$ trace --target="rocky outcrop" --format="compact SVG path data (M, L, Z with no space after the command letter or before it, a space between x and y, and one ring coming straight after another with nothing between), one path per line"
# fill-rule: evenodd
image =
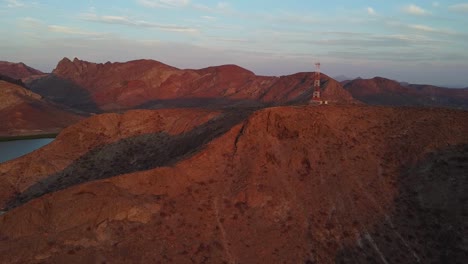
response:
M22 135L56 133L65 127L83 118L83 117L67 111L63 110L58 106L43 100L41 96L13 83L0 80L0 136L15 136Z
M187 106L207 107L220 104L225 107L242 104L247 105L258 105L258 103L279 104L294 102L307 103L311 96L313 83L313 73L302 73L289 76L275 77L257 76L253 73L236 65L225 65L196 70L181 70L156 61L148 60L139 60L122 63L111 63L97 64L76 59L72 61L65 57L57 66L53 73L53 78L62 80L61 89L77 91L88 94L87 98L76 98L75 104L94 102L99 109L106 111L140 107L164 108L178 106L185 102ZM330 100L343 103L356 102L347 92L342 89L341 85L324 74L322 78L324 92ZM55 91L51 91L51 81L47 79L42 79L27 84L34 91L44 96L60 102L65 95L60 95ZM68 106L74 102L67 102Z
M217 112L198 110L161 110L157 112L141 110L129 112L123 115L115 114L107 114L91 117L79 123L66 128L61 132L53 142L42 148L19 159L0 164L0 192L3 203L2 208L5 204L15 193L21 193L38 181L63 170L91 150L96 149L123 139L151 133L165 132L170 135L182 133L216 116Z
M406 106L448 107L453 108L468 109L468 89L455 89L445 88L428 85L422 85L406 84L391 80L379 77L371 79L357 79L349 81L344 84L345 89L351 93L353 97L365 103L375 105Z
M0 219L0 252L4 261L11 263L81 263L86 262L129 263L202 263L375 263L429 263L443 260L452 263L463 262L465 255L463 232L468 219L463 210L467 186L461 172L466 169L468 137L467 116L463 111L436 109L403 109L356 106L275 107L258 110L223 112L184 110L131 111L123 115L109 114L95 116L64 130L54 143L25 157L0 165L2 204L17 201ZM38 163L45 167L41 172ZM20 163L25 169L18 170ZM31 199L21 200L29 195Z

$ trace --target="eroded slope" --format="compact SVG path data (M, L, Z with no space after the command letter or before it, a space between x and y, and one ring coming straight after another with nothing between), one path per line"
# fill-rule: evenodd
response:
M51 262L168 263L298 263L371 263L378 262L395 263L436 262L442 259L461 262L466 256L461 223L467 222L464 206L466 179L458 173L465 171L468 139L467 116L462 111L365 107L277 107L257 111L221 135L216 135L198 149L174 163L159 165L154 163L143 170L72 186L27 202L0 217L0 251L6 262ZM123 122L106 124L110 131L120 131L119 126L130 128L135 119L123 119L115 115L104 115L91 118L99 130L101 118L117 118ZM157 121L172 127L170 120L181 113L168 112ZM445 199L436 194L449 192L454 188L459 191L450 192L451 207L443 206ZM446 157L448 169L456 173L447 173L439 168L439 157ZM432 224L457 226L438 234ZM199 124L206 124L218 115L208 117L205 112L192 114L206 119ZM104 162L96 172L111 168L113 162ZM159 112L138 112L139 118L146 118ZM449 241L455 250L445 250L442 241ZM84 142L96 140L96 134L91 134ZM122 142L119 137L108 135L115 143ZM30 187L36 181L52 175L45 175L29 182ZM122 153L108 159L119 162ZM451 175L463 185L450 183ZM67 144L59 141L51 150ZM77 158L67 165L82 164ZM67 171L65 165L53 172ZM197 131L194 125L183 131ZM428 226L420 224L428 216ZM75 177L71 173L62 180ZM162 131L163 127L147 133ZM439 234L448 237L441 241ZM72 134L77 131L71 129L66 132Z
M83 118L83 116L77 115L68 111L63 110L58 106L43 100L41 96L26 89L16 84L0 80L0 136L13 136L33 134L52 133L56 133L65 127Z

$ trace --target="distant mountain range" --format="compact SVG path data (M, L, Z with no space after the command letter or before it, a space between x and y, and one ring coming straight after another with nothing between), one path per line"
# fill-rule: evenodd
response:
M6 97L7 92L11 96L12 84L17 85L16 90L27 89L33 92L28 95L47 107L48 111L54 110L75 114L108 112L139 108L147 109L193 107L218 109L227 107L307 104L311 98L313 89L314 73L306 72L277 77L259 76L236 65L226 65L210 67L202 69L180 69L152 60L138 60L121 63L94 63L76 59L63 58L51 74L45 74L22 63L0 62L0 80L4 80L2 87L9 87L9 91L4 89L0 97ZM446 107L468 109L468 89L450 89L427 85L417 85L399 82L383 78L344 80L347 76L337 76L341 83L323 73L321 76L322 98L336 104L361 102L374 105ZM35 116L37 112L46 109L36 107L22 110L25 116ZM7 129L13 131L14 124ZM22 91L23 96L15 98L27 98ZM40 117L34 121L40 123ZM71 122L61 122L65 125ZM68 120L77 120L75 117ZM17 129L23 129L18 125Z
M30 75L18 80L6 76L0 83L0 129L12 133L64 128L53 142L31 153L0 164L0 246L2 263L182 263L466 263L466 258L468 142L468 114L462 110L435 108L431 106L462 107L467 91L404 84L382 78L351 81L344 86L323 74L321 81L324 98L332 102L327 106L309 105L314 80L312 72L278 77L258 76L233 64L196 70L182 70L154 61L142 60L123 63L100 64L64 59L51 74ZM167 109L137 110L93 115L81 121L72 108L90 112L111 111L145 107ZM383 107L362 104L425 106L432 107Z
M356 78L351 78L344 75L337 75L339 76L334 76L333 79L338 80L336 81L341 82L355 79Z
M392 80L380 77L376 77L371 79L358 79L342 82L344 88L352 94L354 98L367 104L378 105L401 106L415 106L438 107L446 107L453 108L468 109L468 88L461 89L445 88L429 85L419 85L406 83L402 83Z
M115 111L121 109L156 107L156 108L196 106L201 107L239 105L306 103L311 99L313 82L313 73L299 73L287 76L275 77L258 76L247 70L235 65L224 65L195 70L191 69L182 70L153 60L139 60L122 63L112 63L98 64L77 59L71 60L64 57L50 75L28 82L27 86L32 90L54 101L87 111ZM355 101L351 95L343 89L340 83L322 74L323 98L340 103L347 103Z

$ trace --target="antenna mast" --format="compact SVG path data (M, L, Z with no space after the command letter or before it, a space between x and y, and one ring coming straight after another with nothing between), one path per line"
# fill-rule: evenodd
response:
M313 96L312 100L316 101L320 101L320 96L321 98L320 91L320 62L316 62L318 63L315 63L316 69L314 79L314 89Z

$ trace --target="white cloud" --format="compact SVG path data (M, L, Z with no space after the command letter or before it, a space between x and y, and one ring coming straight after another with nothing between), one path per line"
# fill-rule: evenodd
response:
M433 7L439 7L440 5L440 3L436 1L435 0L432 4Z
M104 23L111 24L117 24L121 25L141 27L152 28L158 29L164 31L176 32L193 33L197 33L198 29L191 27L182 26L170 24L162 24L144 21L142 20L133 20L127 17L123 16L111 16L109 15L101 16L91 13L81 15L83 19L89 21Z
M230 4L226 2L220 2L217 4L217 8L221 10L231 9L230 8Z
M377 14L375 10L373 9L375 8L369 7L368 6L367 11L369 15L373 15L373 16Z
M451 35L453 36L460 35L460 33L449 29L443 29L431 27L426 25L416 24L410 24L412 25L408 25L408 28L416 30L425 32L441 34L446 35Z
M214 21L218 19L217 18L212 16L201 16L202 19L210 21Z
M100 34L96 32L85 31L77 28L68 27L66 26L54 25L49 25L48 28L49 31L54 32L66 34L75 35L80 35L95 36Z
M406 13L413 15L428 15L429 13L428 11L416 5L412 4L409 5L403 8L403 11Z
M35 28L40 27L44 25L43 21L42 21L38 19L29 17L26 17L19 20L19 25L25 27L31 28Z
M216 5L212 6L210 6L202 4L194 3L191 7L197 10L214 13L232 13L235 11L234 10L231 5L227 2L218 2Z
M138 0L137 2L142 5L147 7L158 8L158 7L167 8L182 7L187 6L190 4L190 0Z
M252 42L248 39L244 38L232 38L216 37L211 37L211 39L218 41L234 43L249 43Z
M449 10L451 11L458 12L468 13L468 3L458 3L460 4L456 4L449 6Z
M434 28L429 26L424 25L420 25L417 24L413 25L409 25L409 28L415 29L420 31L431 32L436 32L438 31Z
M5 0L5 3L6 1L8 7L13 8L25 7L26 5L26 4L18 0Z

